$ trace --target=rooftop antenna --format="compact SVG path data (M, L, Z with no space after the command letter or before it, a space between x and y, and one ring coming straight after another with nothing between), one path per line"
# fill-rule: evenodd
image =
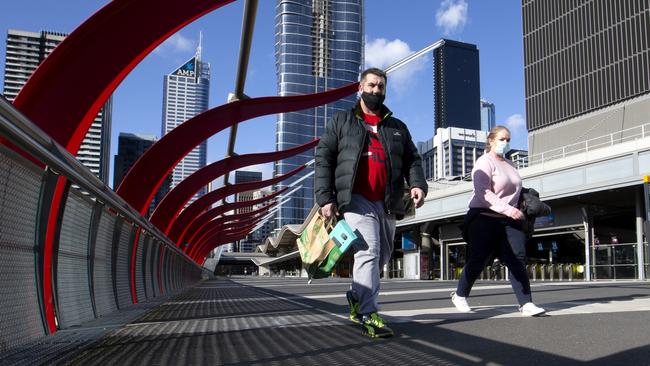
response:
M199 39L198 46L196 52L196 56L200 61L202 49L202 39L203 35L201 30L199 33Z

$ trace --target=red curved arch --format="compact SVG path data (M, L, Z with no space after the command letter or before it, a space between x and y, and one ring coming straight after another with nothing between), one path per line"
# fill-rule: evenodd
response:
M214 233L218 231L224 230L229 227L240 227L255 222L259 222L259 220L268 214L268 210L275 205L269 205L264 208L256 211L258 212L237 219L233 219L230 217L236 215L225 216L212 221L207 225L202 228L201 233L197 233L195 241L188 241L188 246L184 249L190 253L193 253L202 241ZM240 215L246 215L245 213Z
M219 246L235 241L241 240L245 238L248 234L246 231L241 233L234 233L229 235L221 236L216 236L211 240L209 245L205 246L201 252L196 254L194 259L197 263L202 258L206 256L210 251Z
M205 225L195 233L190 233L188 230L188 236L191 238L186 242L191 246L200 241L205 234L216 227L227 224L231 222L245 223L266 215L271 208L275 206L275 202L273 202L259 209L249 212L230 215L225 215L211 221Z
M202 228L201 233L199 233L195 236L195 240L191 242L188 242L190 247L197 247L203 240L219 230L223 230L226 225L230 225L234 222L218 222L218 220L213 220L207 225ZM239 225L245 225L254 221L262 218L268 215L268 209L262 212L253 216L235 221Z
M179 6L178 0L113 0L106 5L77 28L59 44L30 77L12 104L48 135L75 155L94 118L111 93L130 71L152 50L165 39L187 24L204 14L229 3L234 0L198 0ZM56 237L56 225L66 180L59 179L52 197L41 263L43 278L41 288L44 314L49 334L57 332L51 282L52 260ZM156 9L156 17L150 17L152 9ZM1 137L0 143L8 143Z
M270 185L275 184L288 178L303 170L306 165L302 165L287 173L277 177L261 181L243 183L225 186L204 195L195 201L181 212L173 221L167 234L170 239L178 245L185 239L185 235L192 221L199 215L207 209L214 203L228 196L236 193L258 189Z
M321 105L340 99L357 91L359 84L355 82L339 88L320 93L285 97L265 97L241 100L217 107L200 114L185 122L171 131L150 147L138 160L127 174L116 192L143 215L146 211L150 202L164 179L178 162L194 148L209 137L228 127L242 121L261 116L275 113L296 111Z
M253 225L242 230L238 232L234 232L225 234L219 233L210 238L211 244L203 248L200 253L198 253L192 258L197 262L203 257L210 251L218 246L234 241L240 240L244 238L255 225Z
M237 223L226 225L220 228L216 228L214 233L212 234L213 236L226 237L237 235L237 236L241 235L241 238L236 240L242 239L249 235L254 227L258 225L262 218L258 218L258 219L248 222L243 226ZM196 246L189 252L190 257L197 253L201 252L201 248L204 248L209 242L210 235L206 241Z
M187 2L175 0L113 0L78 27L57 46L28 80L17 96L13 104L45 132L72 154L76 154L91 124L101 107L128 73L159 44L184 26L203 15L234 0L198 0ZM156 16L152 16L154 8Z
M189 238L188 242L191 242L195 238L195 234L205 225L218 216L229 211L254 205L269 201L287 190L290 187L283 187L283 188L275 192L268 196L253 200L248 201L236 202L218 206L211 209L201 214L195 219L192 222L188 228L187 232L192 235Z
M198 259L204 256L211 250L222 244L243 239L255 225L243 228L241 231L231 231L218 233L210 238L210 245L205 246L191 256L197 263Z
M190 175L168 193L158 205L151 216L150 221L164 232L167 232L172 221L183 208L193 195L210 182L230 171L246 166L265 163L279 160L290 157L314 147L318 143L319 138L308 143L286 150L273 152L249 154L230 157L213 163L202 168Z

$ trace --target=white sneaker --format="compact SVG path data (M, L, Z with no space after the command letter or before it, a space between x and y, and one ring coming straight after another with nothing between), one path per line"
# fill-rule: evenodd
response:
M471 312L471 309L468 304L466 300L466 297L463 297L456 295L456 292L452 292L451 295L451 300L452 302L455 306L458 311L465 313Z
M533 303L532 302L528 302L519 308L520 312L521 312L522 316L530 317L537 316L541 315L545 313L545 309L541 308L537 306Z

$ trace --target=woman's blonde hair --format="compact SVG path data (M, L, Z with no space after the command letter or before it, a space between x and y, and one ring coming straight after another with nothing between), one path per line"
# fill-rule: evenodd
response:
M497 125L490 130L487 137L485 151L487 153L491 150L490 141L494 140L495 139L497 134L502 131L504 130L506 131L511 135L510 131L507 127L499 125Z

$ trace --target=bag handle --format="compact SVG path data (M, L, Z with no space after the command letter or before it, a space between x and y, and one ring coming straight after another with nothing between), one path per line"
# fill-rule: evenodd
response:
M324 214L323 216L320 209L318 209L316 214L322 219L324 225L328 232L330 232L336 225L338 221L338 219L336 215L332 216L329 220L325 218Z

